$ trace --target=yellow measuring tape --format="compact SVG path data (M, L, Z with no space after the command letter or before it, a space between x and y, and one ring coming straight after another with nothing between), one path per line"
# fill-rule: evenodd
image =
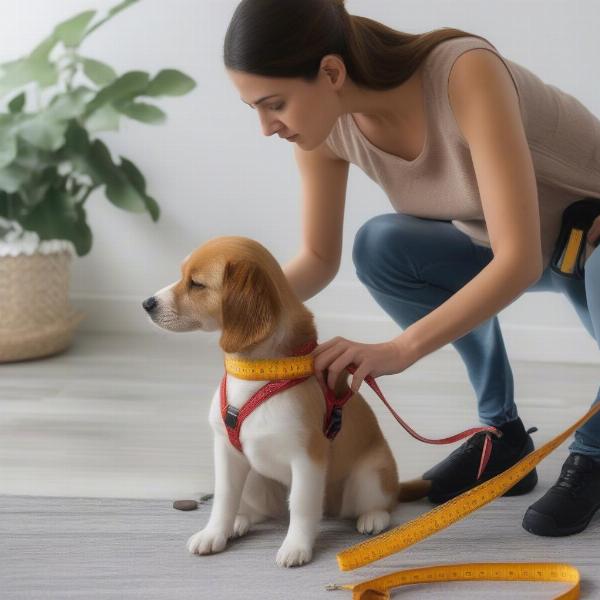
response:
M507 470L426 513L393 529L341 551L337 555L338 567L343 571L355 569L400 551L415 544L460 520L503 494L534 469L536 465L553 451L578 428L600 410L598 403L573 425L538 449L529 454ZM557 597L561 599L579 598L579 572L573 566L555 563L473 563L471 564L441 565L395 572L379 578L354 584L330 585L326 589L347 589L353 591L353 600L389 599L389 589L404 585L433 582L467 580L508 580L559 581L575 584L568 592Z
M579 598L580 578L578 570L570 565L559 563L466 563L443 565L404 570L357 584L349 585L333 585L327 586L327 590L342 589L351 589L353 593L353 600L386 600L390 599L389 590L396 587L417 584L454 581L472 581L479 580L504 581L564 582L574 584L567 592L558 596L556 600L569 600Z
M310 355L272 359L264 359L248 360L238 359L225 355L225 366L227 373L239 378L249 380L267 380L290 379L305 377L314 373L313 357Z

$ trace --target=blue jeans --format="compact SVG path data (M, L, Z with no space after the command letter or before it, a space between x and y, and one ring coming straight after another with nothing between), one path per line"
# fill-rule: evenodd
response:
M357 275L376 301L403 330L439 306L474 277L493 257L492 249L472 243L470 238L447 221L427 219L396 213L375 216L359 228L355 238L352 255ZM514 396L513 376L497 317L494 316L452 343L462 358L477 397L479 418L483 424L496 426L501 425L518 417ZM600 245L588 259L585 265L585 280L575 280L560 276L547 267L539 281L525 291L553 291L565 294L572 304L588 332L596 341L600 341ZM569 450L600 458L600 412L576 431L574 442L569 446ZM600 389L594 403L600 401Z

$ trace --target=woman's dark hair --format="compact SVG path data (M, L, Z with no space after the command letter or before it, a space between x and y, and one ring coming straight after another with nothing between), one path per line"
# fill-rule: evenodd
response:
M342 0L242 0L235 10L226 33L224 43L224 63L226 68L251 74L279 78L301 78L309 82L316 80L323 55L332 54L341 55L352 82L361 87L383 90L398 86L411 76L421 62L436 45L445 40L464 36L483 37L453 28L443 28L420 34L412 34L398 31L369 18L348 14Z

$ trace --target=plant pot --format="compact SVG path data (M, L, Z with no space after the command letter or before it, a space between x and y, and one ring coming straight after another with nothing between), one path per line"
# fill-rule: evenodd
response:
M75 329L85 314L74 310L69 303L69 287L71 252L64 250L42 253L38 251L30 254L23 253L12 256L0 256L0 363L39 358L56 354L65 350L70 346Z

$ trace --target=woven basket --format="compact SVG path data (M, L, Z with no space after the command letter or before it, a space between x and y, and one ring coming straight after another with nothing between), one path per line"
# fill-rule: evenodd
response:
M72 334L84 315L70 307L68 298L71 254L65 251L44 254L37 252L30 255L4 256L0 257L0 363L32 359L56 354L68 348L72 340Z

